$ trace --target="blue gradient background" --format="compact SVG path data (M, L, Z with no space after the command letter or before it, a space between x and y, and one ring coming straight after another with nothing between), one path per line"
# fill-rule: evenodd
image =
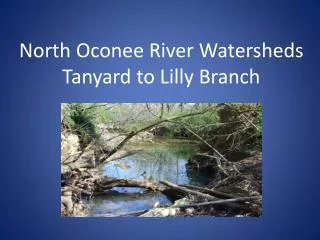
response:
M0 88L1 108L1 205L1 239L182 239L319 239L319 155L317 151L319 146L319 81L317 73L319 69L319 6L316 1L268 1L264 3L256 1L156 1L101 1L47 2L10 1L1 4L1 84ZM264 106L263 165L263 216L259 218L196 218L152 219L122 218L114 219L60 218L60 102L85 102L226 102L262 102ZM273 45L287 45L292 41L304 47L304 58L299 60L232 60L222 61L200 60L196 57L188 60L121 60L114 61L104 60L55 59L29 60L19 58L19 42L47 45L61 41L71 46L83 41L98 45L146 45L152 41L173 44L191 45L200 42L214 42L253 45L264 41ZM126 87L118 86L96 88L85 86L76 87L65 85L61 68L71 67L80 71L102 71L123 70L129 67L153 71L163 66L184 67L189 71L197 71L201 66L217 71L243 71L252 67L261 74L261 84L257 86L231 86L225 87L193 85L188 89L183 86L161 86L157 84L146 86L131 85Z

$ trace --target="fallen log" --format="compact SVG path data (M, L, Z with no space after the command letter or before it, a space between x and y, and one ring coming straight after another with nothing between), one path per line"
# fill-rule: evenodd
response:
M141 211L136 211L124 213L118 214L108 214L110 213L104 214L95 214L90 217L126 217L135 216L139 216L149 211L147 210L139 210Z
M172 206L172 208L185 208L196 207L212 205L225 205L231 203L242 202L246 202L259 199L263 196L260 195L259 196L255 196L243 197L228 199L212 201L197 203L190 204L186 205L176 206Z
M172 216L170 217L179 216L183 216L189 212L191 211L194 212L194 208L201 207L209 206L224 205L233 204L237 203L250 201L255 200L261 198L261 196L252 196L250 197L242 197L230 199L222 200L211 201L198 203L194 203L185 205L171 206L163 208L154 208L140 215L140 217L167 217ZM186 211L189 210L188 212Z
M211 200L213 201L217 200L217 198L212 196L208 194L203 193L198 191L192 190L185 187L182 187L175 184L171 183L167 181L161 181L159 182L166 186L177 191L185 194L189 194L197 197L203 199Z
M104 180L99 188L103 191L107 189L111 189L113 187L139 187L151 190L152 191L156 191L161 192L165 195L171 200L176 200L185 196L188 193L185 191L179 191L175 189L156 182L143 180L126 179L122 179L110 178ZM102 190L101 188L102 185Z
M193 190L194 190L211 195L215 197L225 199L236 198L236 196L219 191L206 188L190 185L178 185Z
M185 187L182 187L175 184L171 183L167 181L160 181L160 183L161 183L171 188L171 189L175 189L175 190L183 193L187 195L188 194L198 197L201 201L206 200L215 201L220 200L221 196L220 198L212 196L208 194L200 192L196 190L192 190ZM241 209L246 211L252 207L244 204L238 204L237 202L229 201L231 202L226 201L228 202L221 202L220 205L224 205L231 208L240 209ZM238 199L233 196L233 199ZM228 195L229 199L231 196L231 195ZM225 195L224 195L225 197L227 196Z
M119 197L123 196L126 197L140 197L141 195L146 196L150 195L154 192L153 191L148 189L144 189L143 191L139 192L121 192L114 190L109 190L101 192L96 192L92 195L96 196L94 197L99 196L106 196L110 195L114 196L115 195Z
M109 178L110 179L105 179L96 190L95 194L102 194L105 190L110 189L114 187L139 187L147 189L153 191L157 191L162 193L167 196L170 200L176 200L185 196L186 192L176 190L159 183L150 181L142 180L127 179L123 179Z
M208 189L203 188L199 189L195 189L198 187L190 186L181 186L171 183L167 181L160 181L160 184L155 182L143 180L123 179L110 178L105 180L104 180L100 186L100 191L95 192L95 195L103 194L106 189L110 189L114 187L139 187L148 189L153 191L157 191L161 192L166 195L172 199L177 199L187 195L192 195L197 197L201 199L212 200L217 200L218 197L223 198L233 198L234 196L215 191ZM187 189L193 187L194 189ZM204 193L206 189L206 193Z
M213 201L219 199L217 198L222 198L226 199L231 198L236 198L235 196L215 190L199 187L188 185L177 185L173 183L166 181L160 181L160 184L155 182L143 180L125 179L110 178L103 181L100 187L102 187L102 190L110 189L114 187L139 187L148 189L153 191L157 191L161 192L165 194L169 192L173 192L174 191L180 194L180 196L191 195L195 196L202 199L212 200ZM99 195L99 192L94 193Z
M142 180L124 179L109 178L109 179L104 180L101 185L105 189L109 189L113 187L140 187L152 190L153 191L158 191L162 192L168 189L162 185L155 182Z
M155 182L143 180L124 179L120 179L112 178L111 179L107 179L103 181L102 185L103 189L102 190L110 189L114 187L140 187L148 189L153 191L157 191L161 192L170 197L175 196L175 199L177 196L181 197L189 194L197 197L203 199L212 200L217 200L217 198L208 194L182 187L167 181L160 181L161 184Z
M176 200L183 197L187 195L195 196L198 200L203 202L187 205L181 207L188 207L212 205L222 205L233 208L240 209L247 211L252 207L248 204L239 204L239 202L244 202L255 199L259 198L261 196L241 197L235 197L231 195L224 193L204 188L197 187L193 186L180 186L167 181L161 181L158 183L144 180L122 179L118 179L112 178L110 179L105 179L100 187L102 187L100 193L107 189L111 189L113 187L140 187L148 189L153 191L157 191L161 192L167 196L172 200ZM221 196L218 199L217 195Z

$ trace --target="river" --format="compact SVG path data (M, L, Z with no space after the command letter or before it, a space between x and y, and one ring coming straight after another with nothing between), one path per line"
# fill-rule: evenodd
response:
M195 144L190 142L180 141L157 140L150 142L144 142L127 146L138 151L134 154L107 164L103 166L103 175L107 177L147 180L153 181L166 180L178 184L186 184L202 186L207 183L208 177L187 167L187 163L190 156L196 152L197 148ZM124 187L114 187L103 195L94 197L90 202L91 216L97 216L101 215L108 216L124 214L130 212L151 209L157 202L162 205L171 204L171 202L164 194L157 192L142 193L146 190L142 188Z

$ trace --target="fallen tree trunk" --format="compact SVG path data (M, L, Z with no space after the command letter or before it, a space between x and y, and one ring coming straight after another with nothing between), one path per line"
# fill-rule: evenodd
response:
M216 201L220 199L221 198L221 194L219 198L205 193L198 191L200 189L196 190L192 190L185 187L182 187L172 183L165 181L161 181L159 182L179 192L181 192L187 195L189 194L198 197L201 201L205 200ZM250 207L242 204L235 203L231 201L232 202L221 202L220 204L231 208L240 209L247 211ZM211 194L213 193L217 196L217 192L213 191L211 191ZM235 199L235 197L231 195L228 195L229 198L231 197ZM207 193L210 192L208 189L206 189ZM204 188L202 188L202 192L204 190ZM227 195L224 195L225 198ZM193 187L194 189L196 188L194 187ZM222 193L220 192L219 192L220 194Z
M106 179L102 181L98 188L96 188L95 194L103 194L105 190L110 189L114 187L139 187L147 189L153 191L157 191L162 193L167 196L172 200L176 200L189 195L196 197L198 202L186 205L178 206L173 206L173 208L180 208L182 209L190 207L198 207L210 205L219 205L235 209L243 210L247 212L253 209L252 205L245 202L256 200L262 197L260 196L238 197L225 193L210 189L187 185L183 186L179 185L166 181L160 181L160 183L143 180L125 179L119 179L113 178L111 179Z
M160 184L154 182L142 180L124 179L120 179L110 178L112 179L108 179L104 180L101 187L103 187L105 191L105 189L109 189L113 187L140 187L152 190L153 191L158 191L162 192L166 190L166 188Z
M175 191L177 190L170 188L172 187L167 187L162 184L157 183L155 182L143 180L123 179L119 179L111 178L113 179L108 179L104 180L100 186L98 192L97 190L96 194L100 194L104 192L105 190L110 189L114 187L139 187L149 189L149 190L162 192L164 195L168 196L171 200L175 200L184 197L186 194L186 192L180 191Z
M149 181L144 180L124 179L111 178L103 181L100 186L100 191L94 193L97 194L101 194L104 190L113 188L114 187L139 187L147 189L154 191L158 191L163 193L167 195L169 193L170 197L174 191L176 195L182 196L191 195L201 199L209 200L213 201L217 200L221 198L226 199L234 199L238 197L218 191L205 188L188 185L177 185L173 183L166 181L160 181L160 183Z
M135 216L139 216L149 211L147 210L141 210L139 211L135 211L126 213L116 214L95 214L91 216L93 217L126 217Z
M223 205L221 206L232 204L236 204L241 202L245 202L257 200L258 199L262 197L260 196L253 196L249 197L242 197L230 199L222 200L210 201L198 203L194 203L185 205L172 206L166 207L154 208L138 216L143 217L168 217L183 216L187 215L194 214L194 213L199 214L195 208L201 207L212 206L216 206ZM259 211L255 211L254 214L259 215ZM202 213L200 212L200 215L204 214Z
M178 185L193 190L194 190L211 195L215 197L224 199L237 198L233 195L229 194L219 191L206 188L196 186L188 185Z
M177 191L185 194L189 194L197 197L201 199L205 199L214 201L218 199L217 198L212 196L208 194L203 193L198 191L193 190L183 187L177 185L169 182L167 181L160 181L160 183L161 183L168 187Z
M175 196L179 196L181 197L189 194L201 199L212 200L212 201L217 200L217 197L198 191L189 189L185 187L179 186L175 184L171 183L167 181L160 181L161 184L154 182L144 180L122 179L117 179L111 178L113 179L108 179L104 180L100 187L102 187L102 191L113 188L114 187L140 187L152 190L153 191L158 191L164 193L165 195L169 195L169 197Z
M169 197L176 196L182 197L186 195L192 195L197 197L201 199L211 200L213 201L219 198L235 198L235 196L220 192L204 188L197 187L188 185L182 186L177 185L166 181L160 181L161 184L154 182L143 180L123 179L119 179L114 178L110 179L107 179L103 181L100 187L100 192L94 193L100 195L104 190L113 188L114 187L139 187L148 189L154 191L158 191L164 193L165 195L169 195Z
M212 205L225 205L231 203L242 202L246 202L259 199L263 196L260 195L258 196L243 197L228 199L220 200L197 203L189 204L188 205L174 206L171 208L185 208L196 207Z

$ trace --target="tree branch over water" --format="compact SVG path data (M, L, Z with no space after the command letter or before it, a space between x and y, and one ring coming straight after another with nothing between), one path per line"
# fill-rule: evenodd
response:
M158 125L165 122L172 122L179 119L195 116L207 113L208 111L213 109L214 107L215 106L211 106L199 111L198 111L180 115L167 118L164 118L156 121L150 124L135 131L131 131L125 138L124 140L123 140L105 156L101 157L99 160L99 164L103 164L104 162L108 162L107 159L117 152L119 150L133 137L141 132L143 132L149 130Z

